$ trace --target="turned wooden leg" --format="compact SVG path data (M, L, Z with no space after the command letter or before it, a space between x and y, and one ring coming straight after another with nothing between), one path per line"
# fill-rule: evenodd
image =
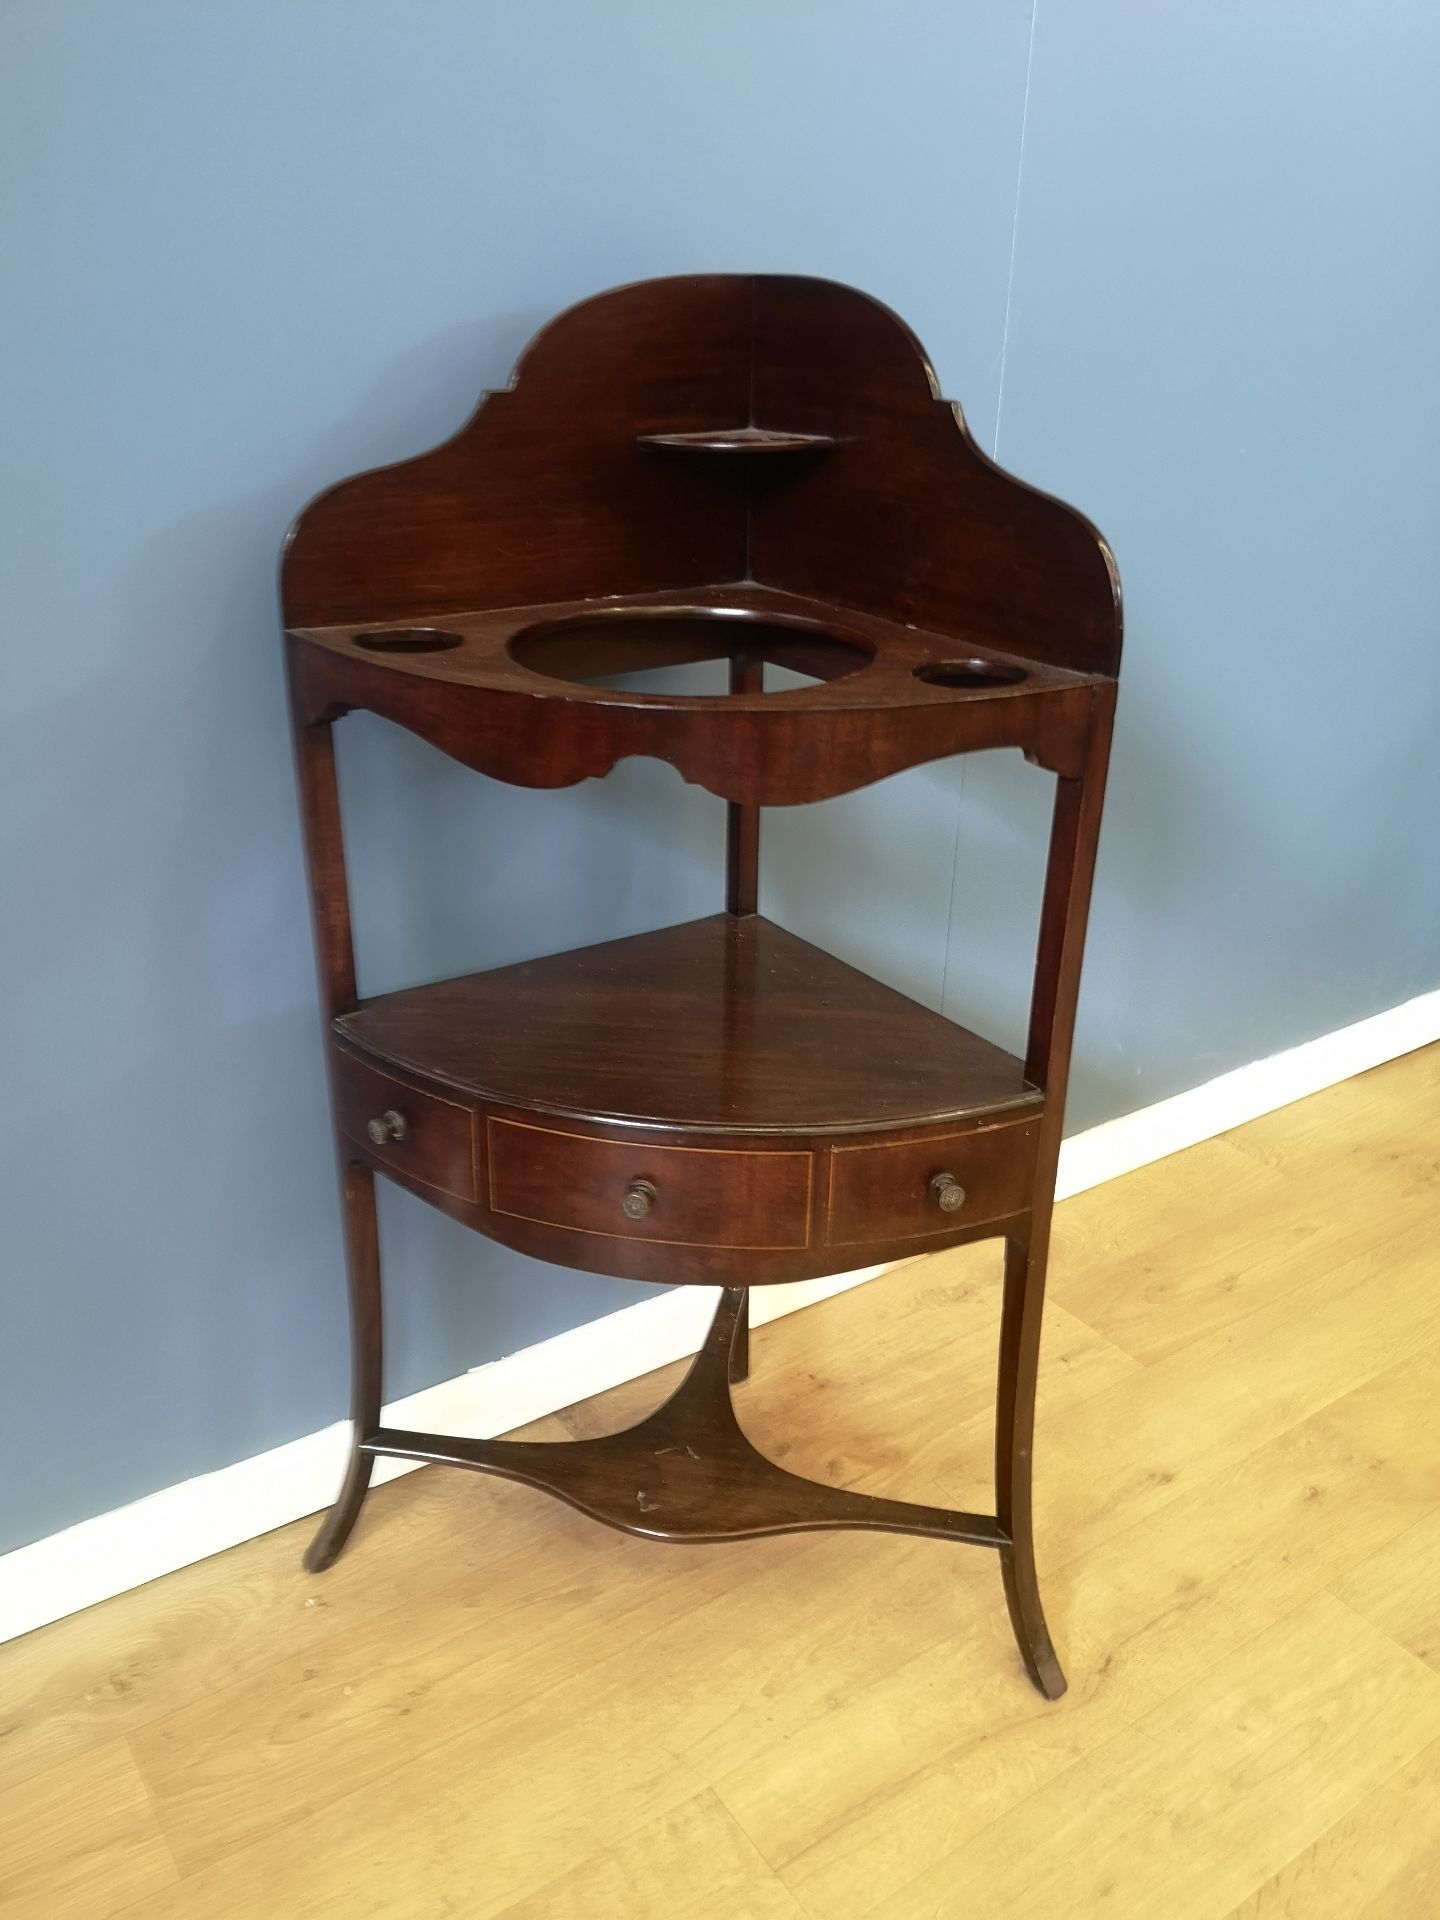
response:
M1029 1677L1046 1699L1059 1699L1067 1684L1049 1633L1040 1599L1034 1556L1031 1492L1034 1415L1048 1236L1042 1232L1030 1248L1015 1239L1007 1239L997 1399L996 1472L997 1519L1009 1542L1001 1548L1002 1577L1012 1626Z
M730 1351L728 1366L728 1379L732 1385L745 1381L749 1374L749 1337L750 1331L749 1308L749 1292L747 1288L743 1294L738 1316L733 1344Z
M358 1517L372 1478L375 1456L361 1451L361 1441L379 1427L382 1371L382 1322L377 1221L373 1174L366 1168L347 1163L342 1172L342 1201L351 1312L352 1362L351 1451L341 1490L304 1557L305 1569L316 1574L328 1568L342 1551Z

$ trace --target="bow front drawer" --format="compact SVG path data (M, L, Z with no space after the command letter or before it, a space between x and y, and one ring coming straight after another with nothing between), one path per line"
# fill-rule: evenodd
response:
M811 1155L804 1151L653 1147L490 1117L486 1126L490 1210L553 1227L601 1235L721 1248L802 1248L808 1243Z
M335 1048L334 1061L337 1106L344 1134L365 1149L367 1157L378 1168L469 1201L476 1197L473 1110L401 1082L344 1049Z
M1023 1120L961 1132L942 1133L863 1146L834 1148L830 1157L828 1241L839 1246L878 1242L931 1232L938 1235L1022 1211L1028 1204L1039 1130L1038 1115Z

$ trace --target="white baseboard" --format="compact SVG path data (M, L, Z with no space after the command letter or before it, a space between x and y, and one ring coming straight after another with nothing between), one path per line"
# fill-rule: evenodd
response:
M339 1422L275 1449L165 1489L0 1557L0 1643L323 1508L333 1498L345 1457L349 1425ZM713 1308L714 1290L683 1288L638 1303L386 1406L385 1425L491 1438L696 1351ZM1062 1148L1057 1190L1062 1199L1181 1150L1440 1038L1440 990L1067 1139ZM885 1269L873 1268L752 1293L752 1323L760 1325L860 1284ZM413 1470L417 1463L381 1459L375 1469L376 1484Z
M273 1449L167 1488L0 1556L0 1643L326 1507L334 1497L348 1452L349 1422L341 1421ZM679 1288L634 1304L386 1405L381 1416L386 1426L480 1438L494 1437L697 1351L715 1308L715 1288ZM751 1326L759 1326L868 1280L884 1269L871 1267L844 1274L755 1290L751 1297ZM373 1485L417 1469L420 1462L378 1459Z
M1206 1083L1073 1136L1062 1144L1056 1197L1062 1199L1159 1160L1440 1039L1440 989L1270 1057L1220 1075Z

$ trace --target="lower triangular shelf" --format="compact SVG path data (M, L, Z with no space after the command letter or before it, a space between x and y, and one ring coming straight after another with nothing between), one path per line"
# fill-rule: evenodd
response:
M680 1388L640 1424L617 1434L569 1442L471 1440L380 1428L360 1442L362 1453L465 1466L549 1492L598 1521L632 1534L663 1541L701 1543L834 1528L883 1530L1004 1548L1010 1540L994 1517L920 1505L847 1491L793 1475L761 1454L742 1432L728 1390L732 1353L745 1297L743 1290L724 1290L707 1339Z

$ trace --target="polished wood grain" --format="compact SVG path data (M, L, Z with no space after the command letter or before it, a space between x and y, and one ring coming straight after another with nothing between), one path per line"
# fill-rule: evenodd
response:
M285 553L282 588L288 625L395 622L471 609L679 587L700 580L736 580L745 574L747 499L713 460L660 457L636 445L637 433L713 428L748 418L752 289L747 276L671 279L660 299L640 288L615 290L562 314L531 342L506 389L486 394L468 424L441 446L410 460L342 481L315 499L297 520Z
M726 915L368 1000L334 1023L337 1113L346 1153L503 1243L554 1262L631 1278L726 1284L742 1251L745 1286L813 1277L834 1268L837 1247L852 1265L900 1257L996 1231L1029 1212L1044 1100L1016 1058L755 915ZM649 1211L627 1218L624 1197L634 1182L649 1184ZM957 1189L946 1208L931 1183L947 1175ZM384 1130L387 1115L404 1126L398 1140Z
M1081 515L1004 474L979 451L902 321L855 289L795 277L727 275L646 282L584 301L536 337L510 383L441 448L329 489L293 525L280 581L350 1259L355 1347L351 1452L344 1486L308 1561L329 1565L355 1524L377 1450L502 1470L492 1448L379 1428L380 1309L372 1176L376 1171L520 1253L619 1277L721 1286L736 1306L719 1385L748 1375L748 1289L825 1273L827 1245L872 1263L991 1235L1008 1245L997 1398L995 1516L953 1515L963 1537L997 1545L1012 1624L1032 1682L1051 1699L1066 1686L1039 1600L1032 1534L1033 1424L1050 1209L1121 645L1118 579L1105 542ZM330 728L357 707L405 726L470 768L531 788L570 785L637 753L657 757L727 801L723 918L357 1005ZM1025 1066L759 920L761 808L829 799L945 754L1014 748L1058 777ZM727 1396L680 1401L697 1419L693 1457L734 1458L735 1486L691 1475L700 1510L674 1525L682 1538L753 1532L749 1485L776 1472L734 1452ZM642 690L634 675L703 659L728 663L725 694ZM585 1510L643 1532L629 1508L632 1440L614 1450L611 1495L586 1494ZM564 1494L564 1476L536 1455L519 1479ZM817 1526L837 1508L819 1480L806 1493Z
M618 1224L615 1230L596 1234L581 1224L561 1224L529 1219L415 1183L397 1170L390 1171L394 1182L459 1222L511 1248L555 1266L575 1268L658 1285L767 1287L830 1276L838 1263L874 1265L911 1258L919 1248L964 1244L1022 1229L1025 1217L966 1221L934 1231L912 1225L902 1234L867 1239L860 1246L838 1247L826 1240L823 1224L814 1219L804 1244L737 1247L693 1240L665 1239ZM824 1155L815 1155L811 1215L819 1212L825 1188ZM714 1149L694 1148L685 1151L734 1153L733 1145L720 1142ZM639 1151L658 1143L641 1136L630 1144Z
M837 1145L828 1156L827 1236L832 1246L853 1248L882 1237L918 1235L934 1238L961 1226L1013 1216L1028 1209L1041 1122L1032 1118L985 1125L964 1131L928 1133L858 1146ZM952 1212L943 1206L941 1182L953 1182L964 1196Z
M413 1183L472 1200L476 1192L475 1116L471 1107L380 1070L348 1049L336 1048L332 1056L337 1122L352 1151L372 1154L387 1172L398 1168ZM396 1136L392 1126L380 1152L369 1128L398 1113L404 1130Z
M303 719L320 721L363 706L411 728L466 764L506 780L549 787L603 774L626 754L655 755L736 804L792 804L829 797L946 753L1013 745L1056 772L1075 775L1088 743L1091 691L1118 671L1121 620L1114 564L1097 532L1078 513L1000 472L973 444L955 407L939 398L923 350L893 313L851 288L782 276L704 276L621 287L565 313L531 344L506 391L489 395L457 436L424 456L345 481L313 501L292 528L281 573L293 684ZM528 667L516 652L532 629L554 623L603 625L694 612L778 620L868 655L864 668L803 691L697 700L566 685ZM1012 677L992 685L935 674L949 661L1000 660ZM773 426L791 401L802 415L828 414L836 428ZM671 631L672 659L696 657Z
M759 807L738 805L732 802L727 807L726 842L726 909L731 915L744 916L758 912L761 811ZM729 690L731 696L746 697L764 694L765 685L765 659L755 652L737 648L730 657Z
M1431 1920L1440 1879L1440 1676L1411 1643L1434 1616L1434 1542L1440 1472L1440 1322L1431 1251L1439 1218L1440 1049L1432 1048L1058 1207L1042 1408L1042 1541L1073 1684L1058 1710L1023 1688L988 1560L940 1541L821 1534L667 1553L492 1478L422 1472L377 1491L366 1512L366 1546L308 1591L292 1575L301 1526L281 1530L0 1648L0 1909L24 1920L233 1920L236 1914L544 1915L863 1920L878 1914L1162 1915L1171 1920ZM995 1247L930 1257L756 1332L755 1380L736 1397L746 1433L794 1470L893 1497L963 1504L989 1491L991 1413L980 1361L993 1350L1002 1281ZM685 1373L683 1364L587 1403L528 1437L595 1436L644 1416ZM1139 1279L1117 1318L1116 1247Z
M491 1117L485 1123L488 1200L491 1211L582 1233L635 1238L673 1245L693 1245L752 1251L808 1245L810 1237L813 1155L789 1150L750 1152L734 1146L668 1147L622 1140L598 1140L554 1125L537 1126ZM645 1212L628 1215L623 1202L639 1187Z
M419 614L400 634L448 636L429 648L376 649L366 643L375 632L395 633L393 618L362 625L295 627L289 637L289 671L299 711L308 723L363 708L403 725L463 764L513 784L550 788L606 775L621 758L638 755L665 760L686 779L741 805L793 805L834 797L926 761L961 752L1014 748L1052 772L1073 776L1083 767L1097 692L1109 682L1005 651L973 634L916 627L769 584L697 582L681 595L627 595L622 607L630 621L654 617L658 632L644 649L614 627L617 603L570 599L504 609ZM755 640L820 683L782 691L701 696L638 692L556 677L520 663L511 643L534 628L591 619L595 673L719 656L725 643L740 646L739 617L790 629L783 649ZM871 650L870 662L854 671L825 674L843 643ZM684 630L707 611L723 616L724 635L702 645ZM977 663L953 683L931 676L953 661ZM793 636L808 625L818 645L806 656Z
M459 1094L574 1119L604 1119L685 1133L801 1136L962 1121L985 1112L1035 1112L1043 1098L1017 1058L761 917L716 916L370 999L334 1023L344 1045Z
M381 1427L361 1443L370 1454L465 1466L550 1492L582 1512L624 1532L662 1541L703 1543L836 1528L877 1530L1000 1548L1009 1544L993 1517L849 1491L788 1472L754 1448L737 1420L730 1393L733 1354L744 1304L743 1291L723 1291L707 1340L673 1395L639 1424L622 1432L564 1442L449 1439Z
M337 1076L336 1048L327 1049L332 1111L335 1117L337 1171L348 1283L351 1358L350 1443L344 1475L335 1502L305 1554L306 1570L317 1573L329 1567L345 1544L367 1494L373 1474L373 1458L362 1451L358 1441L378 1422L383 1376L383 1323L377 1203L373 1175L346 1144L343 1118L346 1089ZM352 1009L358 996L333 730L329 722L302 722L293 681L290 688L292 730L322 1015L328 1023Z
M1003 474L976 449L953 405L940 398L924 349L892 311L855 289L793 276L707 276L641 282L594 297L557 318L531 343L505 390L487 395L465 428L430 454L342 482L310 504L292 532L283 571L287 621L295 626L391 620L566 597L599 597L697 582L753 579L830 596L916 623L969 631L1004 648L1018 634L1023 655L1113 675L1118 661L1117 591L1103 543L1078 513ZM730 449L733 457L656 457L655 440L683 446ZM820 459L794 457L796 435L838 443ZM733 458L736 447L777 446L785 460ZM792 477L778 493L755 470L781 466Z
M838 450L809 468L800 484L767 490L754 513L749 556L755 577L942 632L960 633L1023 658L1111 676L1119 669L1119 583L1107 547L1083 515L998 470L971 439L959 407L943 399L923 347L891 311L872 299L838 297L825 281L765 275L755 280L754 409L761 420L782 417L788 428L834 436Z
M1001 1568L1010 1619L1033 1683L1049 1698L1059 1697L1067 1685L1042 1608L1035 1558L1033 1517L1034 1435L1038 1365L1050 1235L1074 1022L1109 753L1115 691L1109 687L1099 711L1083 776L1057 780L1038 940L1026 1057L1026 1076L1047 1089L1047 1106L1039 1128L1032 1206L1024 1226L1007 1238L996 1401L995 1474L997 1516L1008 1543L1001 1550Z
M976 589L1001 583L1005 596L978 600L1006 626L1026 615L1030 652L1063 651L1114 672L1115 590L1092 530L1072 510L1005 477L981 456L937 388L924 350L896 315L858 290L794 276L707 275L646 282L615 289L568 310L532 340L505 390L487 395L464 429L431 453L342 482L314 500L296 525L286 556L285 595L293 624L413 615L421 598L432 612L522 604L572 580L577 596L627 592L703 579L743 579L747 523L758 545L777 496L735 490L735 473L755 484L747 454L769 450L755 465L800 473L823 532L848 522L815 483L821 473L887 474L886 506L898 494L920 512L940 461L954 491L889 555L924 554L977 603ZM1075 562L1025 578L1044 543ZM553 543L534 538L546 518L585 537ZM830 551L823 584L844 576L847 557ZM859 526L855 560L876 544L873 524ZM801 418L826 416L844 425L840 437ZM752 577L805 585L757 564ZM780 498L795 502L807 496L790 486Z

